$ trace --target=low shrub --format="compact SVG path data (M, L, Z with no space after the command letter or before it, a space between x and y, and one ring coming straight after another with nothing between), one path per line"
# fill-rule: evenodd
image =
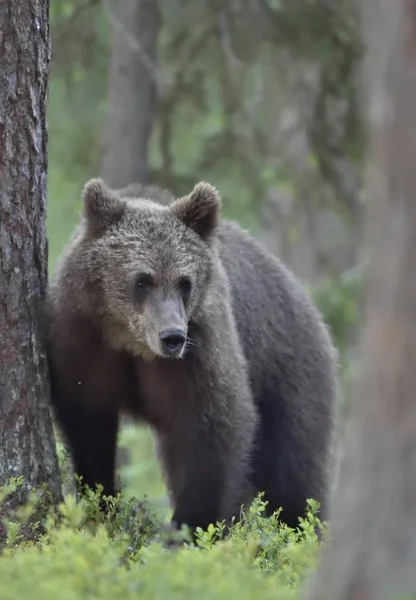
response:
M189 599L229 600L298 598L300 587L316 564L319 546L316 529L321 527L326 537L327 532L316 517L317 504L310 502L308 516L300 522L296 531L280 523L278 513L269 518L264 517L265 504L259 496L239 523L233 524L227 538L219 540L223 524L211 525L207 531L198 530L196 546L186 542L170 550L164 543L164 523L145 501L117 499L109 501L108 514L105 518L99 510L99 494L90 492L86 499L78 503L69 495L60 506L50 510L42 523L38 523L39 535L28 540L20 533L35 508L28 506L2 521L6 536L6 545L0 557L0 600L14 600L28 598L32 600L84 600L88 599L111 600L140 598L144 600Z

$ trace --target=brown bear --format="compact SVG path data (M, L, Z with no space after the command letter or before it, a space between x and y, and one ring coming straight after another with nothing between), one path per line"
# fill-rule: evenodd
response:
M115 450L120 415L124 413L149 424L154 431L173 509L172 524L204 528L220 519L227 522L260 491L265 492L269 514L282 506L281 520L294 527L304 514L308 497L319 501L325 518L331 458L331 443L338 392L337 356L319 312L294 275L236 224L220 219L221 198L215 188L201 181L188 196L176 199L168 192L136 185L111 191L101 179L88 181L83 191L84 213L63 255L49 287L46 306L52 404L72 454L75 470L89 487L101 483L105 495L114 495Z

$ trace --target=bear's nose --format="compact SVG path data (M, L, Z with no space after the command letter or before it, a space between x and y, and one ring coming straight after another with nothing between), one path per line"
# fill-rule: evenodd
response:
M177 354L183 347L186 341L186 337L185 333L181 330L177 329L168 329L161 332L159 336L162 346L164 350L167 354Z

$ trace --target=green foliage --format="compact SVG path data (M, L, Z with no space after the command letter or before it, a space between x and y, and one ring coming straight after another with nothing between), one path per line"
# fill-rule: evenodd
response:
M119 440L119 447L126 448L129 452L129 463L120 468L120 477L123 484L128 495L137 496L141 496L145 494L157 508L168 510L168 504L166 495L165 484L160 466L155 457L154 440L151 430L147 427L138 427L136 424L123 427Z
M359 299L361 294L362 284L362 265L359 265L342 273L336 277L328 278L317 284L313 287L312 292L313 297L323 314L325 322L330 326L333 340L342 353L348 343L351 342L357 331Z
M5 600L29 597L35 600L52 600L58 597L63 600L140 598L147 599L184 598L216 599L296 598L301 586L316 564L319 546L315 529L321 526L315 515L316 505L311 501L309 514L296 531L279 525L278 514L270 518L262 517L266 505L258 497L240 523L231 526L230 535L222 541L215 542L221 529L221 524L209 528L207 532L200 531L197 546L186 543L174 550L165 548L162 534L163 524L148 508L147 504L133 500L126 502L120 498L111 505L108 516L104 518L98 512L99 495L92 492L86 500L76 504L71 496L49 514L42 534L34 541L26 542L15 537L16 523L7 525L9 544L0 557L0 597Z

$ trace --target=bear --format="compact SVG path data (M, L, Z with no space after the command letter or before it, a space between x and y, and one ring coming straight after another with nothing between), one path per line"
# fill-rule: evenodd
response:
M305 514L309 497L320 503L320 519L326 518L338 391L338 355L322 316L307 291L290 270L237 223L221 217L222 200L216 187L201 181L186 196L176 197L169 191L134 184L119 190L110 189L102 179L96 177L84 184L82 216L60 258L49 284L46 299L47 346L53 411L70 450L75 471L90 488L100 484L106 496L115 496L115 456L119 421L124 414L152 428L172 508L172 528L188 527L191 532L220 521L238 520L241 508L249 505L259 491L264 493L268 516L281 507L280 520L293 528Z

